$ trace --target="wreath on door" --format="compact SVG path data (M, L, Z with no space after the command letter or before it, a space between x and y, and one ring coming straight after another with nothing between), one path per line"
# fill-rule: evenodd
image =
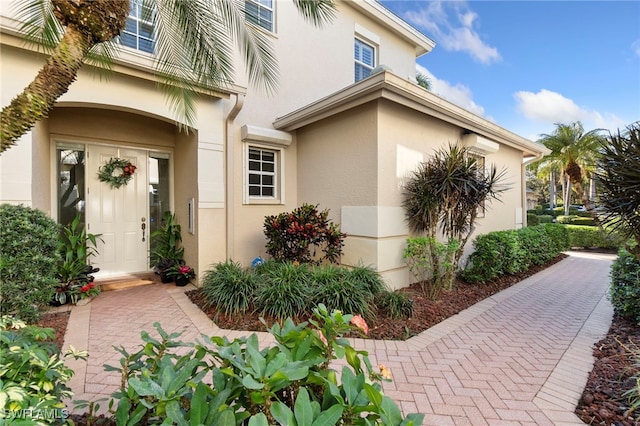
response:
M127 184L131 180L136 169L136 166L129 161L125 159L113 157L98 169L98 177L101 182L107 183L113 188L118 188Z

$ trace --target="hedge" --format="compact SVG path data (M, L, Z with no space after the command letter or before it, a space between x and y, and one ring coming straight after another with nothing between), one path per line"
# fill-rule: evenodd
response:
M619 248L621 244L619 234L612 232L602 231L598 228L593 226L575 225L565 225L569 233L569 241L571 247L588 248L594 248L615 249Z
M462 278L469 282L488 282L502 275L513 274L525 271L532 265L542 264L558 256L561 252L570 248L568 230L564 226L556 224L542 224L535 226L531 226L517 230L498 231L478 236L474 241L474 252L469 256L465 270L461 273Z

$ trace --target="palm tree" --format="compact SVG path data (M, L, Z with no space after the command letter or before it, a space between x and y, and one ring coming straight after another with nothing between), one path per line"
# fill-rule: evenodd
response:
M556 128L552 134L543 134L539 141L553 152L541 159L540 170L551 172L559 172L562 180L565 214L569 214L570 199L573 184L585 207L589 210L593 208L583 186L583 182L592 177L593 169L603 137L600 133L602 129L595 129L585 133L582 123L579 121L568 124L556 123Z
M432 87L432 83L430 78L426 75L418 71L417 73L416 71L416 80L418 85L423 88L429 91L431 91Z
M156 73L172 107L188 127L195 122L195 96L199 89L219 89L232 81L234 73L233 60L234 47L238 47L246 65L250 81L273 93L277 85L278 69L269 39L261 30L247 23L243 0L131 0L144 2L142 10L149 14L154 23L155 35ZM19 14L24 23L23 30L28 37L49 48L51 55L33 81L2 110L0 121L0 153L9 148L38 121L48 116L57 99L65 93L76 78L79 68L95 53L103 53L103 63L109 63L115 49L109 45L123 30L131 5L129 0L24 0ZM314 25L320 26L331 21L336 9L334 0L293 0L300 14Z

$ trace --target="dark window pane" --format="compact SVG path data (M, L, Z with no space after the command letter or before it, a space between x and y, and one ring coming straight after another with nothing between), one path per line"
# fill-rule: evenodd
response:
M153 42L152 40L142 39L142 37L139 41L139 50L150 53L153 53L154 49Z
M255 150L251 149L250 151L249 149L249 159L256 160L260 160L260 151Z
M140 31L140 36L145 38L150 39L152 38L154 29L152 25L141 23L139 33Z
M260 196L260 187L258 186L249 186L249 195L252 196Z
M137 48L135 35L134 37L133 35L127 33L123 33L120 37L120 43L125 46L133 48Z
M260 183L260 175L254 174L250 174L249 177L249 182L250 184L259 185Z
M263 151L262 156L262 160L265 161L274 162L275 158L275 153L273 152Z
M249 170L254 171L260 171L260 162L253 161L249 161Z
M263 163L262 171L267 172L274 172L275 168L273 163Z
M274 195L274 188L272 187L263 187L262 190L262 195L264 196L273 197Z
M272 175L263 175L262 178L262 184L265 185L273 186L273 180L274 180Z

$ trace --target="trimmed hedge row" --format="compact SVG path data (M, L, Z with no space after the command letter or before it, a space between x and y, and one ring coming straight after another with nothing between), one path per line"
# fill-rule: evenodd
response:
M565 225L569 232L569 242L571 247L590 248L616 249L620 247L621 243L619 235L613 232L602 232L599 228L591 226L575 225Z
M542 264L558 256L561 252L570 248L569 241L569 232L565 226L557 224L541 224L516 230L498 231L478 236L474 241L474 252L469 256L465 270L461 274L462 278L469 282L486 282L506 274L514 274L528 270L531 266Z

